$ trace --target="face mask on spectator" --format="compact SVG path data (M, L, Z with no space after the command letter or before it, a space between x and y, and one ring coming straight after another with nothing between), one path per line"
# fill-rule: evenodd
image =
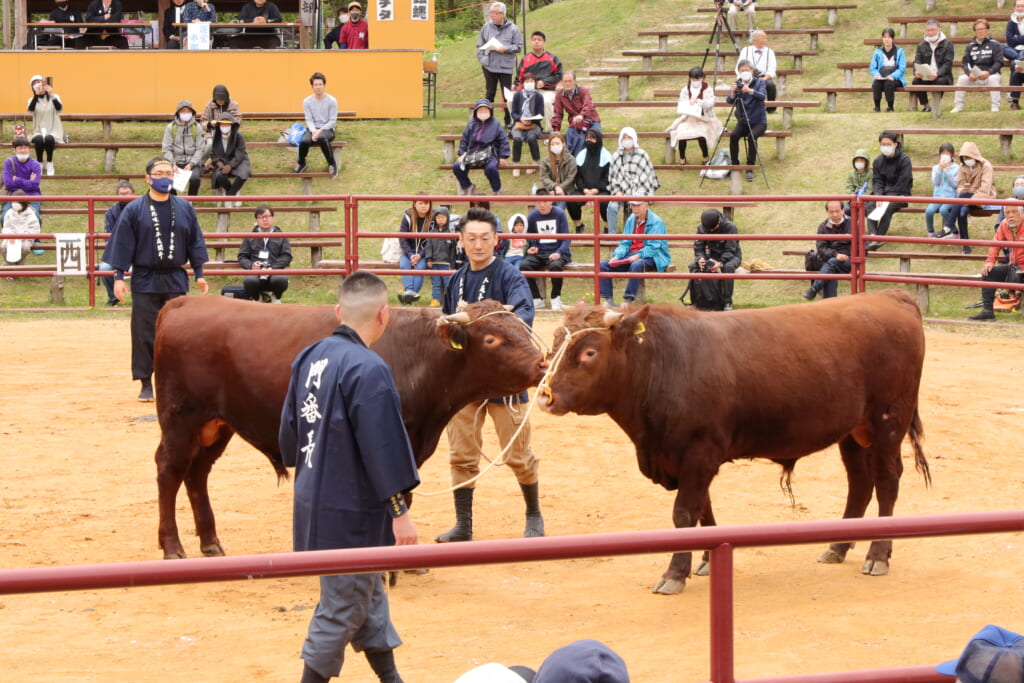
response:
M338 21L339 25L342 25L349 22L349 16L347 13L343 13L338 16Z
M635 146L635 141L631 138L627 136L622 141L622 148L626 150L632 150Z
M531 81L526 81L523 86L524 90L529 91L534 91L536 87L535 82Z
M22 154L18 153L15 155L18 161L23 163L29 159L29 155L28 153Z
M358 12L350 12L350 16L349 14L350 19L353 23L358 22L361 16Z
M485 108L481 108L476 114L476 116L480 122L485 122L491 118L491 112Z
M549 146L550 152L556 155L561 154L564 148L562 144L556 143Z
M976 160L971 158L966 158L968 159L963 159L963 163L970 168L974 167L976 163Z
M179 120L186 123L192 120L193 114L188 111L183 111L179 113Z
M591 140L587 139L589 140L585 140L585 148L590 152L596 154L601 149L601 145L595 140Z
M854 166L857 171L863 171L866 167L866 162L858 159L854 162Z
M741 71L739 75L740 80L745 83L749 82L752 78L752 72L748 71Z
M23 209L23 205L21 203L17 202L13 202L11 205L11 210L16 211L14 212L19 212Z
M880 151L884 156L889 157L893 156L895 152L895 145L880 145Z
M944 154L940 155L940 162L945 163L950 163L951 161L951 156L947 154Z
M1014 186L1012 190L1013 196L1018 199L1024 199L1024 186Z
M232 129L232 126L228 125L230 126L219 126L221 134L226 136L230 134Z

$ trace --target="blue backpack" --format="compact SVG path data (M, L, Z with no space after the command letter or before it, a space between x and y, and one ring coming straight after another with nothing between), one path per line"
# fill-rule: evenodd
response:
M283 134L291 145L295 146L299 146L300 142L307 131L307 129L303 123L295 123L287 130Z

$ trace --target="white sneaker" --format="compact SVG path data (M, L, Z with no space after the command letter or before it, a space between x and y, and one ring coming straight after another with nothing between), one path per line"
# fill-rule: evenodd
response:
M45 171L47 176L55 176L55 170L52 161L50 162L46 162L46 169Z
M559 312L563 311L563 306L560 297L553 297L550 304L551 310Z
M536 298L533 300L534 304L535 310L540 310L545 308L545 300L541 298Z
M513 177L520 177L521 173L520 174L520 169L516 168L517 169L513 169L512 174Z
M282 300L276 296L272 295L271 296L271 303L274 304L281 304Z
M991 112L996 113L1000 112L1000 105L998 104L994 104L992 105L991 106ZM52 173L49 174L52 175Z
M950 111L951 114L954 114L959 113L963 111L963 109L962 105L955 105Z

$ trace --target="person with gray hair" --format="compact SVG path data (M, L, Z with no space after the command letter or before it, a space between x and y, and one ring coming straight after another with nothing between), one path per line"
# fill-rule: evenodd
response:
M751 39L752 43L741 50L737 61L736 74L739 78L739 63L744 60L749 62L753 68L754 77L764 82L766 87L766 96L768 101L775 101L777 93L775 82L777 75L777 59L774 50L767 45L767 33L761 29L751 32ZM766 113L774 113L775 108L768 108Z
M727 102L734 105L736 123L731 130L729 144L731 164L739 165L739 142L741 138L747 138L747 165L757 164L757 139L767 130L767 118L765 103L767 95L765 82L754 77L752 64L746 60L742 60L737 64L738 81L731 86ZM754 171L748 170L745 178L749 181L754 180Z
M952 85L953 81L952 71L955 54L954 46L941 30L939 21L930 18L925 24L925 33L924 38L917 48L914 62L915 66L914 71L915 77L912 81L912 85ZM932 112L929 102L928 93L918 92L917 96L923 112ZM1017 0L1023 4L1024 0Z
M339 325L330 336L303 349L293 362L287 396L281 412L279 442L283 465L294 468L293 545L296 552L349 548L416 544L419 537L408 510L409 493L420 481L401 412L401 403L389 365L370 348L384 333L390 319L387 285L377 276L360 270L343 279L335 312ZM320 576L320 594L301 653L305 665L300 683L323 683L340 674L347 644L365 655L379 682L401 683L393 652L402 642L391 621L388 600L380 571L360 574Z
M485 80L485 98L493 104L500 83L503 103L509 104L504 93L505 89L511 90L517 61L516 55L523 50L523 39L518 27L507 19L507 11L504 2L494 2L489 5L488 10L489 19L481 29L477 42L477 57L482 67ZM505 118L506 129L511 123L510 114L506 105Z

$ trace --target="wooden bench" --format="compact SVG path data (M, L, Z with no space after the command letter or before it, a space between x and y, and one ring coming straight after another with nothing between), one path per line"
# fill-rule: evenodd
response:
M903 138L909 135L940 135L956 139L967 140L983 136L998 136L1000 141L1000 147L1002 155L1007 157L1011 156L1011 144L1014 136L1024 135L1024 129L1019 128L969 129L947 128L888 128L894 133ZM903 143L904 151L907 146L904 139Z
M766 102L766 106L782 110L782 120L781 129L788 130L792 128L793 110L796 108L818 108L822 105L820 101L813 101L778 100L774 101ZM679 90L660 89L656 89L652 92L654 97L662 97L678 99L679 94ZM730 108L733 106L723 100L716 100L715 106L722 108ZM669 105L675 107L674 102Z
M807 29L762 29L769 36L808 35L810 40L809 49L818 50L819 35L835 33L835 29L829 28L809 28ZM653 30L639 31L638 35L642 37L651 36L657 36L659 41L659 50L668 51L668 38L674 36L699 36L705 38L710 38L710 32L706 30L663 30Z
M908 37L898 37L894 39L894 44L903 47L915 47L922 42L922 38ZM965 45L973 40L973 36L947 36L948 40L955 45ZM878 47L881 43L881 37L872 37L870 38L863 38L863 45Z
M113 123L136 122L157 122L170 123L175 113L96 113L92 114L78 113L61 113L62 122L100 122L102 126L102 139L107 140L111 137ZM296 121L304 121L304 112L243 112L243 121L269 121L273 120ZM26 118L26 113L0 113L0 134L3 134L3 125L5 121L22 120ZM356 111L338 111L339 118L356 118Z
M638 138L645 139L655 138L664 140L664 160L667 165L675 163L676 147L671 143L670 134L664 131L637 131ZM436 138L443 142L442 159L445 164L453 164L456 157L456 146L462 138L462 133L437 134ZM760 137L776 139L777 149L777 158L781 160L785 158L785 141L793 135L792 130L768 130ZM601 131L606 140L613 138L617 133ZM540 137L546 139L547 133Z
M653 50L623 50L622 55L626 57L642 57L642 71L650 71L654 69L653 61L654 57L663 58L702 57L708 53L704 50L696 51L685 50L679 51ZM818 56L819 52L815 50L774 50L777 57L793 56L793 69L802 69L803 57ZM729 69L725 59L734 55L738 58L739 52L719 52L715 66L716 70L723 71Z
M930 103L933 118L941 117L941 102L943 93L960 91L973 92L996 90L1000 92L1021 92L1024 86L971 86L939 85L919 86L909 85L902 88L897 88L895 92L902 92L908 94L908 107L912 112L917 106L916 94L922 92L930 94ZM872 93L872 87L849 87L830 86L826 87L806 87L802 89L805 94L816 93L826 93L826 112L836 112L837 95L841 93Z
M620 102L628 100L629 82L630 77L657 77L670 76L678 78L688 77L690 70L654 70L638 71L598 69L587 72L592 76L617 77ZM776 81L779 95L784 97L786 89L787 77L791 75L799 75L803 73L802 69L778 69ZM735 80L735 72L731 70L717 70L705 71L706 77L711 78L717 75L730 81Z
M899 28L898 32L900 37L907 37L908 24L923 24L932 19L939 21L942 26L947 37L956 37L958 32L957 27L958 23L973 25L974 21L982 18L992 22L999 22L1003 27L1008 19L1007 12L979 12L971 15L941 15L894 17L887 17L888 24L897 24ZM930 12L934 7L934 0L927 0L932 6L925 10Z
M120 180L129 180L137 182L136 189L141 189L145 185L144 176L138 173L132 172L119 173L115 171L108 173L66 174L57 174L45 177L46 182L65 181L78 182L88 180L108 180L113 182ZM310 195L315 194L313 190L313 181L317 178L329 178L330 174L326 172L314 172L306 171L301 173L283 172L255 172L250 175L250 179L281 179L292 178L301 179L302 194Z
M130 142L107 141L103 142L76 142L62 143L58 146L65 149L104 149L104 170L108 173L113 172L117 154L121 149L149 149L159 151L162 146L161 142ZM284 141L252 141L246 140L247 149L273 148L294 149L293 145ZM332 148L339 150L345 147L347 142L335 139L332 143ZM340 152L336 155L337 167L341 168L342 161Z
M836 68L842 70L844 74L844 85L847 87L853 87L854 71L861 71L870 76L868 70L870 66L870 62L841 62L836 64ZM906 66L906 71L905 78L909 84L913 76L914 61L908 60ZM953 63L954 70L962 66L962 60L956 58Z
M787 11L827 11L828 25L833 27L837 22L839 9L855 9L859 6L855 4L818 4L812 5L766 6L757 6L757 13L773 11L773 24L775 29L782 29L783 13ZM718 7L714 6L709 7L701 6L695 10L701 13L713 13L718 11Z

